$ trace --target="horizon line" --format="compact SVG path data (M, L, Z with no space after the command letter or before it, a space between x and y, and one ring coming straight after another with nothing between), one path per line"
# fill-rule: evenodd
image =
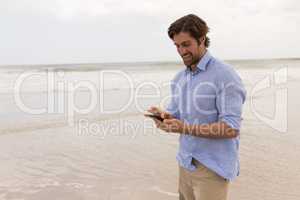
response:
M45 66L60 65L87 65L106 64L125 64L123 63L130 64L137 64L141 63L146 64L165 63L174 63L178 64L183 62L179 60L171 60L159 61L155 60L153 61L128 61L108 62L90 62L66 63L50 63L44 64L46 63L32 64L0 64L0 67L17 66L37 66L41 65ZM279 58L250 58L230 59L222 59L225 61L250 61L269 60L300 60L300 57L281 57Z

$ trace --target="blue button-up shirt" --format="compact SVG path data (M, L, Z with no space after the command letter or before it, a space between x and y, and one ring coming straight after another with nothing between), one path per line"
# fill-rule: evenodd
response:
M233 70L231 66L215 58L207 51L198 63L195 72L187 68L179 72L172 81L171 88L172 98L166 110L176 118L181 120L188 124L192 125L196 124L200 125L223 121L233 128L239 131L241 122L242 106L246 97L246 93L241 80L237 73ZM235 178L239 173L239 157L238 153L239 147L239 137L227 139L211 139L181 134L179 140L179 150L176 157L179 165L193 172L196 168L192 163L193 158L197 160L208 168L215 172L226 179L231 180Z

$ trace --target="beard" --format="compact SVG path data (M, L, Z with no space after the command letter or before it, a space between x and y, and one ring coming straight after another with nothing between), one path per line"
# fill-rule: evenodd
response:
M185 60L184 56L188 56L186 55L182 56L183 61L186 66L190 69L199 62L199 58L194 58L196 57L191 54L189 54L189 55Z

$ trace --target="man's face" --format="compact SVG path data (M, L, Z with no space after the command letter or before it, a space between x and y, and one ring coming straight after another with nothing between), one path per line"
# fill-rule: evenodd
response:
M200 45L195 38L191 37L189 33L184 32L180 32L179 34L174 35L173 40L178 52L182 58L185 65L187 66L194 67L199 61L205 49L204 42L200 40Z

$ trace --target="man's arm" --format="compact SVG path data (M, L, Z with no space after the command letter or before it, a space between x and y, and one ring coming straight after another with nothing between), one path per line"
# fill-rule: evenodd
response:
M226 123L221 121L222 122L217 122L208 124L200 125L184 125L184 128L182 133L185 134L194 136L207 138L214 139L219 139L234 138L238 136L239 135L239 131L230 127Z
M177 119L166 119L162 122L158 120L155 120L157 127L167 132L171 132L200 137L214 139L219 139L234 138L238 136L239 135L239 131L235 129L232 128L224 122L222 121L217 122L208 124L196 125L188 125Z

